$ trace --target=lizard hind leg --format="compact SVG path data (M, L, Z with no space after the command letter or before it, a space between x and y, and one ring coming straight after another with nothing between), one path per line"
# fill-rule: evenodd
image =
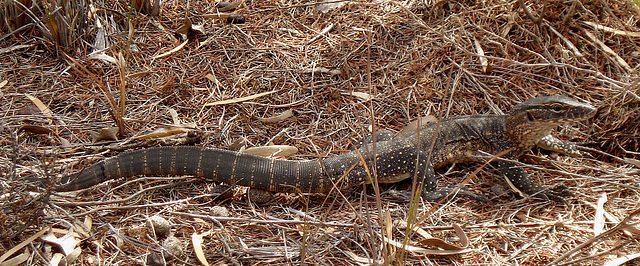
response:
M394 133L388 130L379 130L374 133L376 142L387 141L393 139L395 135ZM374 139L372 134L369 134L354 144L355 149L358 149L366 145L372 144Z

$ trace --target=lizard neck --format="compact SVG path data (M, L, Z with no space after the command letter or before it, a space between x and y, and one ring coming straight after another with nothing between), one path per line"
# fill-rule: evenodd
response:
M558 123L533 121L531 120L524 114L511 114L506 116L505 122L505 126L509 139L513 146L522 152L529 150L539 142L544 137L550 134L552 130L558 126Z

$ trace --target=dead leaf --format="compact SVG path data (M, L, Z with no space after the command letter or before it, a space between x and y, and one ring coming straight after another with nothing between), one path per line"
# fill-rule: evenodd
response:
M99 131L100 132L89 131L89 133L93 139L94 143L95 142L102 140L117 140L118 128L119 127L111 127L109 128L104 128Z
M583 29L585 34L606 53L613 57L612 61L616 62L629 73L634 73L634 71L622 57L621 57L612 49L603 42L598 39L594 34L590 32L585 29Z
M51 258L51 259L49 263L51 265L60 265L62 260L64 257L64 255L60 253L55 253Z
M188 17L184 19L182 24L175 32L184 36L185 37L191 29L192 27L192 23L191 21Z
M340 93L343 95L355 96L355 97L359 98L364 101L368 101L374 99L374 96L368 93L360 92L351 92L347 93Z
M428 233L423 229L419 227L412 227L411 229L419 235L426 239L412 244L414 245L429 246L434 247L448 251L454 251L450 254L458 254L457 251L467 250L469 244L469 240L464 231L460 226L456 224L452 224L457 237L459 238L460 245L455 245L441 239L435 238ZM403 221L397 221L396 223L407 228L408 224ZM443 255L444 253L437 252L437 254Z
M80 247L76 247L75 249L65 256L66 265L70 265L79 257L82 252L82 250Z
M596 236L602 233L605 223L605 215L604 205L607 201L607 197L605 192L600 197L597 202L596 212L594 216L594 236Z
M61 137L59 137L61 143L61 147L66 149L67 148L71 148L72 146L70 142L70 141L65 138Z
M378 261L375 263L373 263L373 260L369 258L356 255L356 254L348 250L343 250L344 253L353 260L359 263L366 265L384 265L384 262L382 261Z
M29 94L25 94L26 97L39 109L41 113L50 117L51 117L52 113L50 109L41 101L33 96Z
M182 124L184 125L174 126L168 126L156 129L149 133L144 134L133 138L133 139L137 140L148 139L159 138L171 136L180 134L185 133L195 128L195 124Z
M293 116L293 111L290 109L289 109L275 116L267 118L256 118L260 121L266 123L272 123L282 121L292 116Z
M640 258L640 253L637 253L629 255L624 255L619 257L615 259L610 260L604 263L603 266L619 266L638 258Z
M104 53L93 53L89 55L88 54L87 58L92 59L100 60L104 62L109 63L116 65L118 63L117 59Z
M624 158L624 161L636 167L640 168L640 160L639 160L632 158Z
M15 113L18 115L40 115L41 113L38 107L33 104L28 104L18 109L19 110Z
M33 134L48 134L52 132L52 130L46 127L34 125L22 125L18 130L18 132L22 132L23 131Z
M411 245L405 245L402 243L389 239L385 237L384 241L393 246L404 249L404 250L425 255L451 255L467 253L473 250L469 249L463 249L457 250L453 249L449 250L431 249L428 249ZM443 242L443 240L439 240Z
M243 2L244 4L244 0L239 0L241 1L231 2L219 2L217 3L217 7L218 11L222 12L231 11L235 10L238 6L239 7Z
M483 68L483 72L486 73L487 73L491 70L487 59L485 56L484 50L483 50L481 45L477 39L474 39L474 42L477 54L478 54L479 60Z
M225 20L232 14L228 13L218 13L214 14L203 14L202 17L212 19L221 19Z
M226 23L231 24L241 24L245 23L246 20L243 14L229 14L229 15L226 20Z
M602 30L606 32L612 33L617 35L633 37L640 38L640 32L632 32L621 30L594 23L594 22L587 21L583 21L583 23L592 27L597 30Z
M348 2L346 1L337 2L328 0L316 6L316 10L323 13L327 13L332 10L337 9L343 6Z
M58 247L62 250L64 255L68 255L72 253L80 242L74 235L71 231L67 232L64 236L59 238L55 236L51 231L39 238L42 239L41 240L50 244L56 245Z
M294 146L282 145L272 145L268 146L256 147L247 148L242 152L245 153L265 157L276 157L283 158L297 153L298 149Z
M243 97L226 100L214 102L212 103L208 103L203 106L207 107L210 106L223 105L233 103L243 102L261 97L281 91L279 90L274 90L272 91L260 93L254 95Z
M20 265L29 259L30 255L30 251L26 250L21 254L16 256L4 262L0 263L1 266L16 266Z
M203 238L201 238L205 235L199 235L193 232L192 236L192 240L193 250L196 254L196 256L199 262L203 265L208 266L210 265L207 260L205 256L202 248Z
M33 46L34 45L14 45L9 47L3 48L0 49L0 54L9 53L14 51L17 50L25 48L29 48ZM1 85L0 87L1 89Z
M179 125L183 124L181 122L178 114L176 110L172 108L169 108L169 113L172 118L173 124L175 125Z
M303 73L318 73L334 75L340 75L342 74L342 70L336 69L330 69L323 67L315 67L311 68L307 68L302 70Z
M438 121L438 119L431 115L427 115L427 116L420 117L405 126L397 135L398 136L403 136L409 134L415 133L418 129L418 127L422 128L426 125L430 123L433 123Z
M185 39L185 41L173 49L165 53L152 57L152 59L157 59L166 57L182 49L187 44L189 40L187 39Z
M43 235L47 232L51 230L51 227L46 227L48 228L43 229L35 234L26 239L19 244L15 246L1 256L0 257L0 263L4 262L4 261L16 252L29 244L39 237Z
M323 30L310 40L306 43L308 45L314 42L322 37L327 33L333 28L335 24L334 23L330 23L330 24L323 29Z

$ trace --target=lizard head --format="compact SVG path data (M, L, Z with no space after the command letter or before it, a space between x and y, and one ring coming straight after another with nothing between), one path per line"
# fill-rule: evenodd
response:
M533 146L543 137L549 134L555 128L560 125L572 123L589 118L595 114L596 108L589 104L585 103L563 96L547 96L532 98L515 106L508 114L506 124L510 139L520 147L525 148Z

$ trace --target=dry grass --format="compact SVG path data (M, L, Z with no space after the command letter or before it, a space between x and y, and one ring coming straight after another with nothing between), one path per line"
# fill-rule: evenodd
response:
M198 264L191 242L192 234L203 234L205 255L211 264L289 264L360 265L348 252L383 263L406 265L545 265L568 253L576 255L558 262L573 265L599 265L616 257L639 252L638 233L616 231L594 239L595 201L604 193L608 195L606 229L612 228L640 206L639 167L597 152L593 158L555 157L537 149L523 161L532 177L542 183L567 185L575 194L567 206L500 193L499 175L484 169L469 185L493 199L493 205L459 198L435 209L420 226L436 237L455 241L451 224L466 225L472 251L460 255L425 256L385 246L381 239L388 227L395 240L402 241L405 230L384 221L407 221L411 208L384 192L377 199L370 187L327 196L279 194L271 204L258 206L246 202L243 189L235 189L232 199L215 200L213 184L181 178L171 180L137 179L115 189L121 181L62 195L29 193L24 177L52 178L58 174L68 174L125 149L191 140L140 141L131 138L174 123L169 110L174 109L182 123L195 123L202 138L199 145L227 148L241 142L250 147L271 144L296 146L300 151L294 159L311 159L344 152L367 133L370 125L395 131L419 116L449 117L462 114L502 113L520 101L539 95L560 94L581 98L599 108L598 116L584 123L559 129L556 136L577 141L620 158L639 159L640 90L637 84L638 37L594 28L595 24L635 34L640 33L638 8L627 1L526 1L529 17L516 1L407 1L349 2L324 14L316 3L289 1L246 1L237 12L247 16L245 24L230 24L198 16L216 12L211 1L164 1L159 17L133 13L124 2L95 2L99 10L88 20L93 27L77 48L60 52L48 39L32 37L38 34L34 27L10 33L6 25L0 41L0 132L0 189L2 193L0 255L47 227L81 230L79 264L143 264L150 255L162 249L161 244L145 226L148 217L159 214L172 222L174 235L185 245L183 254L172 260L172 264ZM163 58L153 58L178 46L183 40L175 33L189 13L193 24L204 24L205 34L195 34L184 48ZM95 34L105 33L106 55L120 60L117 65L88 57ZM441 170L441 185L453 185L479 165L461 165ZM118 125L122 123L120 140L93 143L90 132ZM43 241L33 241L28 247L30 264L45 264L47 253ZM207 103L253 95L274 90L278 92L240 103L204 107ZM291 109L295 115L284 121L268 124L257 119L270 117ZM221 205L236 219L213 220L195 215L220 216ZM26 93L42 101L51 113L37 109ZM370 103L350 93L368 93L376 98ZM432 207L427 203L416 211L421 217ZM591 240L593 244L571 253L571 249ZM90 230L80 228L87 218L93 222ZM479 46L486 57L486 64L481 59ZM535 24L537 15L545 19Z

